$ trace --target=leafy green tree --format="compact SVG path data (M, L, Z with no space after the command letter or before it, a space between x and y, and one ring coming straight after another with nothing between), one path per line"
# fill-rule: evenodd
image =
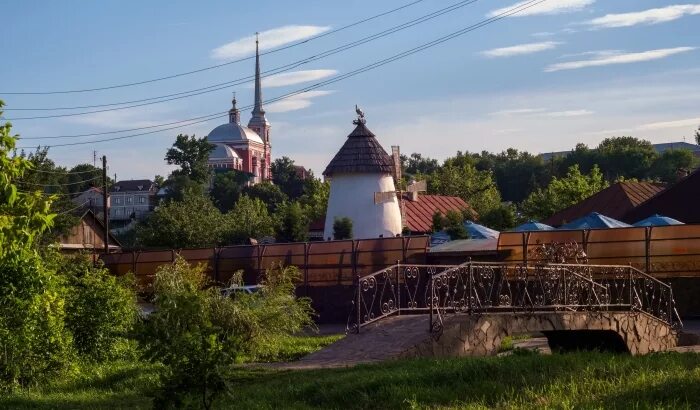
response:
M267 205L269 213L275 213L280 205L288 199L287 195L281 190L279 186L268 182L264 182L242 188L242 194L254 199L258 199Z
M480 216L479 221L482 224L498 231L508 230L514 228L517 223L517 213L514 205L508 203L504 203L497 207Z
M190 195L185 197L183 201L168 201L164 204L157 207L153 213L141 224L136 229L137 244L148 247L179 248L209 247L221 244L224 238L225 220L223 215L213 204L209 198L201 195Z
M353 239L353 223L351 219L347 217L342 217L334 219L333 230L333 235L335 240Z
M569 170L566 176L562 178L553 178L547 187L543 189L538 189L534 192L522 203L521 207L524 215L529 219L542 220L567 207L575 204L607 187L608 183L596 165L588 175L582 174L577 165L572 165Z
M444 222L445 226L445 232L449 235L452 240L463 239L467 239L469 235L464 224L464 219L462 213L454 210L450 210L446 213Z
M285 202L278 210L278 217L280 221L277 237L280 241L287 242L302 242L308 240L308 236L309 220L302 207L299 202Z
M174 172L165 183L166 195L167 200L182 201L193 196L204 196L206 189L206 185L193 179L187 175L179 175Z
M209 286L203 265L192 267L179 257L173 265L162 266L157 272L154 284L154 296L155 312L151 314L140 331L141 341L150 360L164 365L166 369L162 372L161 386L154 400L154 408L186 408L201 407L209 409L216 398L224 392L233 393L232 372L236 363L243 357L254 358L261 349L311 324L312 311L309 299L296 299L294 292L299 273L294 267L269 270L259 282L261 290L253 294L240 294L233 298L222 295L217 288ZM235 275L233 284L241 285L240 275Z
M422 174L420 175L433 174L440 166L438 160L430 158L424 157L419 153L412 153L409 158L404 155L401 156L402 165L404 169L404 173L411 175Z
M570 153L564 157L557 158L553 158L547 163L551 170L555 168L556 172L552 172L553 176L564 177L572 165L577 165L582 173L589 173L596 164L600 167L601 160L598 151L594 149L590 149L586 144L578 143Z
M193 181L200 183L206 183L209 176L208 159L210 153L215 146L207 141L207 137L197 138L193 135L179 134L173 146L167 151L165 159L169 165L178 165L181 169L173 171L173 175L186 176Z
M325 216L326 212L330 190L330 184L326 181L322 181L314 177L308 178L304 181L304 194L300 197L298 202L303 206L306 215L309 221L314 221Z
M84 192L92 187L102 187L102 171L101 169L89 164L79 164L69 170L67 174L69 186L68 187L68 192L72 194L78 194ZM108 179L108 185L112 181Z
M299 198L304 192L304 180L300 177L293 160L285 156L281 158L275 159L271 165L272 179L273 183L278 186L286 196L293 200Z
M10 153L14 151L17 137L11 135L11 125L7 123L0 126L0 390L34 383L41 377L54 374L66 368L72 356L71 336L64 324L64 301L61 295L60 282L54 272L47 268L36 246L41 234L51 227L55 215L50 213L51 198L43 196L41 192L35 189L30 193L20 191L14 181L22 179L26 171L31 169L32 162L20 156L11 158ZM0 109L4 104L0 100Z
M446 160L445 165L428 177L428 191L435 194L457 196L464 200L480 214L498 206L501 201L500 194L490 171L479 171L471 164L472 158L459 153L461 156Z
M444 217L440 211L437 211L433 214L432 219L432 231L435 232L439 232L443 230L445 225L444 221Z
M677 181L678 179L697 166L698 161L694 154L689 150L685 149L674 149L665 151L659 156L651 167L650 174L651 178L657 178L666 183L672 183Z
M210 192L210 195L214 203L221 212L226 212L230 211L238 200L240 196L244 186L248 179L247 175L242 172L235 170L230 170L226 172L215 173L213 179L212 188Z
M270 236L274 234L277 222L269 213L265 204L259 199L253 199L243 194L237 202L232 210L225 215L225 222L227 227L225 235L227 244L243 244L248 243L249 239L253 238L257 239L266 236Z
M658 156L657 152L649 141L639 139L632 137L611 137L602 141L597 148L597 153L600 159L599 166L609 182L620 176L641 179L647 177L649 169Z
M493 161L494 165L493 172L499 191L504 201L521 202L535 189L546 185L551 177L550 171L540 156L536 156L510 148L509 149L497 155L493 156Z
M695 140L697 145L700 145L700 125L697 130L695 132Z

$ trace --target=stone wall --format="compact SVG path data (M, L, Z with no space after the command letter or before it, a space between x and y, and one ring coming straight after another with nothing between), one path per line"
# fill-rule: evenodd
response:
M503 338L510 335L542 332L549 337L548 332L583 330L616 332L630 353L635 355L667 350L677 345L678 333L664 323L646 314L637 312L544 312L518 315L508 314L491 314L477 315L458 314L448 315L444 320L442 334L438 337L427 338L413 347L404 351L400 357L446 357L491 355L496 354Z

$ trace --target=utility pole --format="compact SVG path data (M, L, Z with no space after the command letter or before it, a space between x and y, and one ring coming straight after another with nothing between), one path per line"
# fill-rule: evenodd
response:
M107 162L106 155L102 155L102 159L103 199L103 206L104 228L105 229L104 236L104 250L105 254L109 254L109 219L108 196L107 171Z

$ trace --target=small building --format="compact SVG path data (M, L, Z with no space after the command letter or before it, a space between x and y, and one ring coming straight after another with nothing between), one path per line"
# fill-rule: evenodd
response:
M92 187L77 196L72 199L72 202L77 206L81 207L85 209L90 209L96 213L100 214L99 213L103 212L104 205L104 201L103 190L97 187ZM107 200L107 204L108 210L110 207L110 197L108 194Z
M700 170L696 170L688 176L682 179L666 189L658 193L626 214L623 220L629 223L635 223L656 214L667 216L687 224L700 224L700 186Z
M393 160L381 146L372 132L366 127L364 115L358 112L359 118L353 122L357 127L347 136L346 141L322 174L330 181L330 191L324 229L324 239L333 238L333 227L335 219L346 217L353 221L353 236L358 239L399 236L402 231L401 213L392 174L393 170ZM385 200L375 201L375 193L387 193Z
M542 221L545 224L557 227L585 216L593 212L597 212L608 217L620 220L625 220L625 215L639 205L665 189L665 184L659 183L627 181L616 183L606 188L576 204L562 210Z
M68 252L74 252L88 250L93 250L97 252L104 252L104 241L105 227L103 221L94 214L93 210L87 209L79 215L80 221L67 235L61 236L58 240L61 251ZM108 237L110 252L117 252L121 250L121 245L117 239L109 232Z
M449 211L455 211L460 212L472 209L463 199L454 196L432 195L418 195L416 191L415 195L405 195L402 199L401 206L405 217L404 225L412 235L430 234L432 231L432 222L433 215L438 212L445 216Z
M140 220L145 219L154 209L156 202L157 187L152 181L145 179L140 180L128 180L116 182L110 189L110 220L117 221L128 221L133 219Z

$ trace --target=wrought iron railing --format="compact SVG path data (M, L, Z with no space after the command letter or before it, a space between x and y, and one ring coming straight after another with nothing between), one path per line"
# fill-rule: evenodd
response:
M455 313L478 314L502 312L519 313L553 311L591 311L612 310L644 312L674 327L682 326L675 304L671 286L631 266L572 264L543 264L533 265L498 263L469 262L456 266L434 265L396 265L357 279L356 289L347 328L349 332L359 332L362 327L385 317L405 313L429 313L430 330L436 334L441 333L444 319L447 315Z

